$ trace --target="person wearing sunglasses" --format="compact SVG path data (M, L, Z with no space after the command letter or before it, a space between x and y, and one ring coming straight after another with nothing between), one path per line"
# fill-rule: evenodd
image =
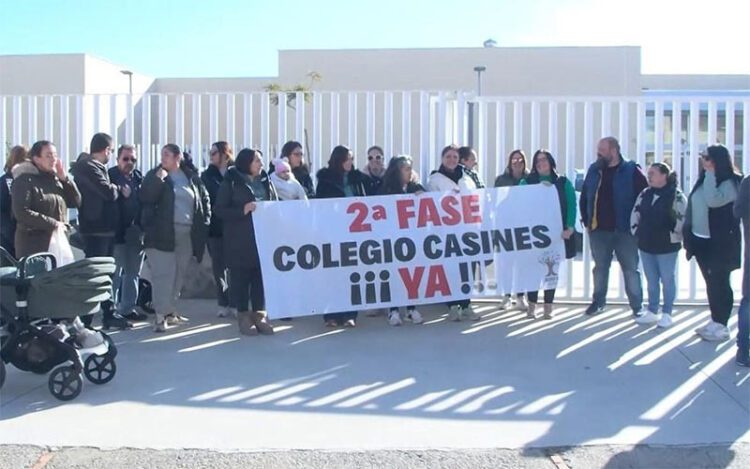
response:
M365 189L367 195L375 195L379 194L382 185L386 170L385 164L384 153L383 149L379 146L372 146L367 151L367 163L361 171L368 179Z
M129 144L122 144L117 151L117 165L108 170L111 183L119 186L122 196L117 199L117 223L114 242L114 256L116 263L116 271L113 279L114 297L116 301L116 311L125 318L132 321L142 321L147 319L146 314L136 309L139 278L144 259L143 236L139 221L140 213L140 207L139 194L142 181L142 174L136 167L137 161L136 150L134 146Z

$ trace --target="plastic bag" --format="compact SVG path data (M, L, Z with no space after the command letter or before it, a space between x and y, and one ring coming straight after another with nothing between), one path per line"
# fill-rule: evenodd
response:
M71 246L66 235L64 228L58 226L52 234L49 247L49 252L55 256L57 263L57 267L69 264L75 261Z

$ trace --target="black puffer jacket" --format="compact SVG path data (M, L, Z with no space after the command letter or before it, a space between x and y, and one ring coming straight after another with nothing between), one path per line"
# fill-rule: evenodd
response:
M140 224L140 209L141 205L139 197L140 189L143 181L143 177L139 170L134 170L129 180L117 167L111 167L108 172L111 182L119 186L129 186L131 190L130 197L119 196L116 205L118 212L118 223L114 241L118 244L124 244L127 232L129 240L132 235L140 237L141 233Z
M343 181L343 176L329 168L322 168L317 174L318 181L316 193L316 198L341 198L346 197ZM348 182L352 189L354 196L359 197L367 195L368 177L358 170L354 169L348 173Z
M224 254L228 268L251 268L259 266L259 257L256 243L252 213L244 214L244 206L250 202L262 202L256 196L246 176L233 166L227 172L222 183L219 188L215 205L215 210L223 225L223 238ZM265 187L269 202L278 200L275 190L265 170L260 176Z
M141 226L144 231L144 248L151 248L163 251L172 252L175 248L174 213L174 187L169 176L163 180L156 175L157 170L162 166L158 166L146 174L140 191L141 211ZM190 182L193 191L196 197L195 202L191 235L193 254L200 263L202 259L207 241L211 215L210 199L208 193L199 176L195 172L183 165L181 169L185 174Z
M212 217L209 233L209 237L215 238L222 237L223 233L223 224L221 218L217 216L214 210L219 189L224 177L216 166L210 164L207 169L201 174L201 179L203 182L209 195L211 202L213 216Z
M90 155L84 154L71 166L71 173L81 194L81 205L78 212L78 221L81 234L97 234L110 233L115 234L118 226L118 217L117 200L119 193L118 185L112 183L105 165L95 159Z

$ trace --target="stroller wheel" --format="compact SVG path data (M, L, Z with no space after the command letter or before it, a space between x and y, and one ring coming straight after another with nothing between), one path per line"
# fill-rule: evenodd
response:
M106 384L114 378L117 368L113 357L108 354L103 355L91 355L87 357L84 363L84 374L91 383L98 385Z
M48 386L51 393L55 398L64 401L68 401L77 397L81 392L83 385L83 381L80 374L76 372L73 366L61 366L52 371L49 377Z

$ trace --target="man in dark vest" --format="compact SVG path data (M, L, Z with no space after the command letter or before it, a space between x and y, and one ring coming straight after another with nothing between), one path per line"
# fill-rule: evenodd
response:
M593 300L586 310L586 314L593 315L601 313L605 307L609 280L609 272L613 254L617 256L624 278L627 296L633 314L637 316L641 314L643 295L640 273L638 269L639 258L637 240L630 232L630 216L637 197L647 186L647 179L636 162L625 159L620 152L619 142L613 137L606 137L599 141L597 147L597 161L590 166L585 177L580 199L580 207L583 224L588 230L594 264L593 275L594 285Z

